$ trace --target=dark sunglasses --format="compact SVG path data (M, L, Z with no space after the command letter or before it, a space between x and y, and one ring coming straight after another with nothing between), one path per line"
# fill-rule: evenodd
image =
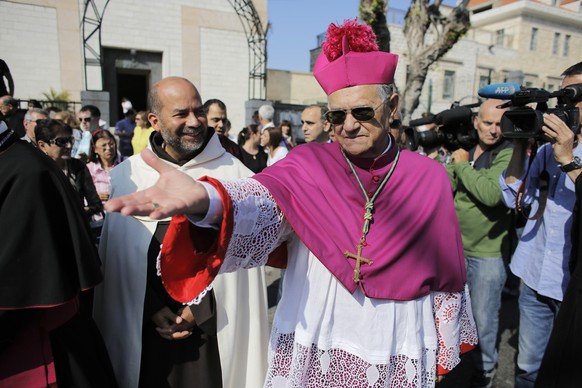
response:
M75 140L74 137L70 136L72 137L58 137L49 141L48 143L57 145L59 147L63 147L69 144L73 145Z
M383 102L376 107L364 106L351 109L344 109L330 110L325 113L326 118L330 123L335 125L339 125L343 124L348 113L351 113L354 118L358 121L369 121L373 119L375 115L375 111L385 103Z
M91 119L91 117L88 117L84 118L80 118L80 121L83 122L91 122L92 117Z

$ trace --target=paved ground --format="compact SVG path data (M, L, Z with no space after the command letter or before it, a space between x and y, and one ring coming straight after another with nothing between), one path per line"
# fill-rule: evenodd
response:
M497 373L495 377L493 387L498 388L510 388L514 386L514 379L515 361L518 338L517 330L518 326L518 315L517 298L504 298L500 315L499 364ZM447 378L439 386L439 388L459 388L470 387L469 382L472 371L472 367L469 359L465 356L459 366L453 370ZM267 267L267 279L269 303L269 320L272 322L276 306L276 298L278 290L280 270Z

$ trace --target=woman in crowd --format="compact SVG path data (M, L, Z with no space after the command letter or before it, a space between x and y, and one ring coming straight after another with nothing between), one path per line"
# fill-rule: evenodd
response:
M271 127L264 130L261 139L261 145L267 149L268 153L267 166L270 166L282 159L286 156L288 152L287 148L281 146L281 144L283 137L282 133L280 129L275 127Z
M140 153L143 149L147 147L150 134L155 130L151 127L148 118L148 112L144 111L141 111L137 113L135 121L136 124L131 142L133 149L134 155Z
M89 155L89 162L87 166L98 194L102 202L106 202L109 198L110 192L110 178L109 173L114 166L118 164L121 160L120 156L117 151L117 145L115 137L108 130L98 130L93 133L91 141L91 147Z
M290 121L288 120L282 120L279 126L283 136L283 139L288 150L291 150L296 145L293 137L292 130L292 125Z
M62 121L51 119L45 120L38 120L35 132L38 148L56 162L58 166L63 172L75 189L81 202L84 206L85 213L89 218L95 215L103 212L103 206L95 188L93 181L85 163L77 159L71 158L71 151L74 141L72 134L72 129Z
M260 144L261 140L261 134L257 124L250 124L241 130L238 136L238 143L241 147L244 165L255 173L262 171L267 165L267 155L264 149Z

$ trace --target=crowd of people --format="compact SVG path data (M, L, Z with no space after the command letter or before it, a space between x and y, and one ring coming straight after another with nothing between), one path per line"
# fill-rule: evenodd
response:
M399 56L379 51L371 28L348 20L342 25L331 24L313 74L328 97L328 105L307 105L301 112L302 139L295 138L291 120L275 123L276 111L269 103L262 106L234 140L225 102L215 97L204 101L198 88L184 77L167 77L155 83L148 92L148 110L136 111L128 98L123 97L123 118L110 128L95 105L85 105L77 112L45 109L33 100L26 111L13 96L13 79L0 100L0 232L4 237L0 256L0 386L118 387L429 387L440 384L465 356L473 367L470 387L491 387L498 367L499 315L503 290L510 275L520 279L518 348L515 387L573 387L581 384L576 372L581 338L578 322L580 204L582 160L581 135L554 114L544 114L542 132L538 139L507 139L500 132L505 100L484 99L473 118L476 139L470 147L447 150L442 146L420 152L407 151L394 76ZM281 268L277 308L269 338L265 266ZM582 83L582 61L563 71L562 88ZM518 216L526 221L522 231L515 227ZM438 132L437 124L425 129ZM582 101L572 101L581 110Z

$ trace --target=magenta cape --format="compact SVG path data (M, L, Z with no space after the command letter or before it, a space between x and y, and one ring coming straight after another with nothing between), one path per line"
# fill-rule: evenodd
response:
M466 279L464 256L459 226L453 203L452 191L446 171L441 165L426 157L404 150L401 154L394 173L376 200L374 216L367 239L368 245L362 250L362 256L374 260L372 265L362 264L360 286L366 297L404 301L416 299L434 291L458 292L463 290ZM351 293L359 286L353 279L355 260L344 257L345 250L355 253L362 229L365 199L337 143L325 144L312 143L297 147L285 158L253 177L270 191L288 221L304 244L333 274ZM367 192L375 191L394 160L396 146L376 160L351 160Z

